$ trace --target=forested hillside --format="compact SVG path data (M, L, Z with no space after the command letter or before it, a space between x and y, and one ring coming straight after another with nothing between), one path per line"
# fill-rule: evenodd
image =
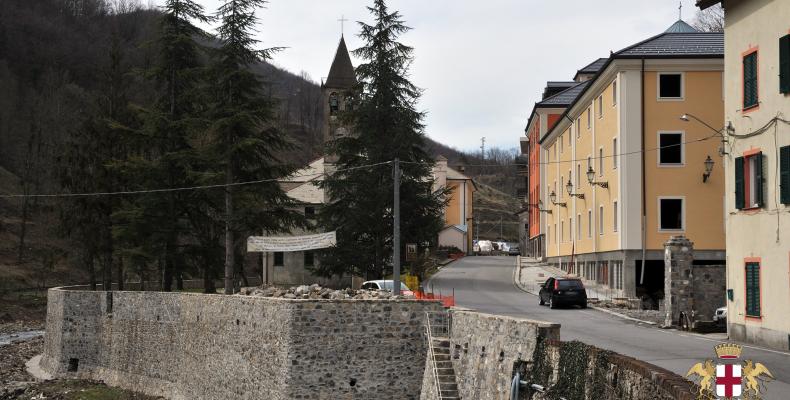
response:
M141 247L134 241L142 235L156 233L157 226L129 226L129 218L142 210L131 207L139 198L116 198L105 201L39 197L7 198L4 194L36 194L139 189L143 183L128 180L128 171L141 166L134 163L150 156L135 136L150 124L143 116L163 95L163 84L154 76L161 48L157 41L161 26L161 11L140 6L136 1L72 0L2 0L0 6L0 288L101 281L100 265L111 265L115 272L158 279L169 261L158 258L159 249ZM304 73L294 74L261 61L251 66L261 79L263 92L276 106L270 125L284 132L291 147L275 156L285 169L301 165L322 153L321 128L323 120L319 85ZM502 167L510 156L480 158L431 141L429 153L447 156L451 166L468 165L465 172L482 184L481 230L498 232L499 217L503 216L506 226L513 226L514 188L518 181L512 168ZM199 240L220 239L213 224L201 225L195 223L179 241L178 279L182 277L220 276L222 263L219 243L204 252ZM195 208L208 220L213 218L213 197ZM146 185L169 186L155 176L149 176ZM209 49L201 53L203 58L209 58L214 41L206 39ZM96 248L86 248L86 242L104 243ZM178 201L197 201L186 197Z

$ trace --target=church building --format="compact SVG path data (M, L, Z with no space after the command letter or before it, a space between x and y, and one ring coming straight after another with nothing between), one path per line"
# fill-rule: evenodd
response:
M445 212L445 228L440 232L437 242L439 246L455 246L466 253L472 248L473 195L476 189L472 179L447 166L447 159L439 155L433 169L434 191L448 186L453 189ZM351 92L357 85L356 74L344 39L342 35L327 78L321 85L324 117L323 128L323 139L325 144L335 138L350 134L349 127L344 126L338 115L346 109ZM330 279L313 275L310 271L319 261L312 250L301 252L277 252L264 254L263 265L272 284L285 286L317 283L323 286L336 287L349 287L358 281L349 276L335 276ZM306 166L280 182L287 194L298 203L308 220L314 220L322 205L328 201L328 196L320 186L325 173L331 174L336 160L335 156L327 154L313 161ZM292 231L292 235L310 234L314 232Z

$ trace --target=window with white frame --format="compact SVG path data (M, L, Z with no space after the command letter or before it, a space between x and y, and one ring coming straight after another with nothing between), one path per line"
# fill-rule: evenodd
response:
M565 236L564 225L564 221L563 219L560 223L560 233L561 237L560 238L560 242L563 243L565 242Z
M618 202L614 200L613 205L613 231L616 232L618 231Z
M546 238L547 244L551 244L551 225L548 225L547 228Z
M682 73L658 73L658 98L662 100L681 100L684 96L684 78Z
M581 214L577 214L577 218L576 222L577 226L577 240L581 240L582 235L581 230Z
M658 217L659 221L659 230L664 231L681 231L685 229L685 202L683 197L660 197L658 209L659 213Z
M575 182L576 190L578 191L580 187L581 177L581 164L579 163L577 163L576 174L575 178Z
M680 132L659 132L658 137L658 145L659 149L658 154L658 163L662 166L682 166L684 163L684 133Z
M616 106L617 102L617 80L614 80L612 84L612 105L615 106Z
M618 158L619 156L617 144L617 138L613 138L612 145L612 152L613 156L612 157L613 169L617 169L618 165Z
M592 238L593 221L592 218L592 212L589 208L588 210L588 225L587 223L588 229L588 238Z
M599 172L599 176L603 177L604 163L604 151L602 146L600 149L599 147L599 169L598 167Z
M603 99L602 94L598 96L597 101L596 107L597 109L597 116L598 118L602 118L603 114Z
M599 234L602 235L604 234L604 209L603 205L599 205Z
M590 107L588 107L587 112L587 128L588 130L591 129L591 119L592 121L591 115L591 111Z
M564 151L564 144L563 140L562 135L560 135L559 140L559 150L561 155Z

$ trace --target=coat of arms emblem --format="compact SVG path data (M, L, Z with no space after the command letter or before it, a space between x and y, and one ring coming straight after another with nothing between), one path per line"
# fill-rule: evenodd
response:
M755 400L761 399L761 393L765 392L764 383L773 379L772 373L761 363L746 359L743 363L732 362L741 356L742 346L731 343L723 343L713 347L720 362L716 365L711 359L695 364L687 373L687 377L694 376L699 385L698 400L732 399Z

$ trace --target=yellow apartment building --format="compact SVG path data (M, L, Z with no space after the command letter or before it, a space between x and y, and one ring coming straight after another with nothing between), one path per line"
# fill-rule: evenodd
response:
M763 345L785 351L790 350L790 216L790 2L775 0L721 1L725 11L725 104L723 115L727 125L726 185L727 245L727 318L729 338ZM720 1L701 0L696 3L703 9Z
M444 228L439 232L438 246L455 246L466 254L470 254L472 250L474 210L473 205L476 186L471 178L448 166L447 159L442 156L438 156L432 171L435 191L445 188L451 189L447 200L448 202L444 212Z
M612 54L556 123L540 140L544 188L542 202L546 209L546 252L548 262L606 289L614 296L650 298L656 306L664 296L664 243L673 235L686 235L694 244L696 263L723 264L725 259L724 198L724 175L718 151L720 140L706 127L681 120L683 114L692 114L722 127L723 95L723 35L719 33L700 33L681 20L664 32Z

